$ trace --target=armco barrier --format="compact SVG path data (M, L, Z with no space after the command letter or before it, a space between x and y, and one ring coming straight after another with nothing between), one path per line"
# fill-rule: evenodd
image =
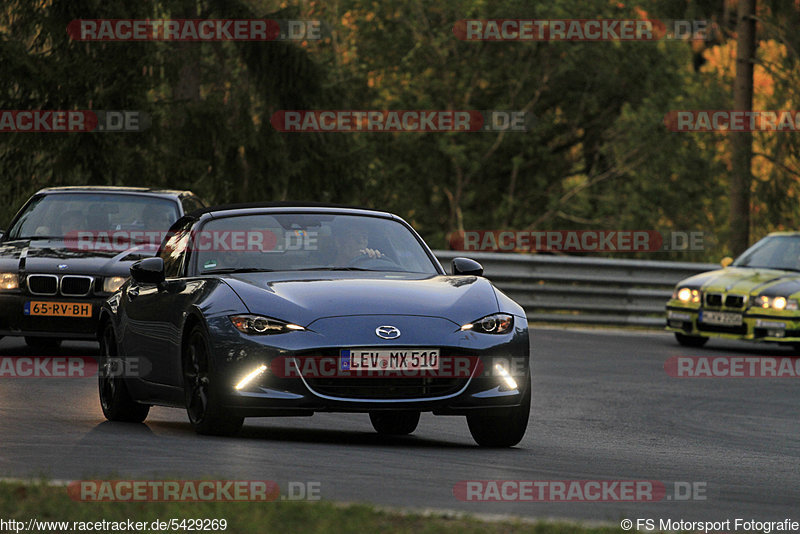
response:
M627 260L585 257L570 257L540 254L475 253L437 250L435 254L447 271L451 271L450 261L456 257L468 257L482 263L486 277L493 281L497 287L524 307L529 321L538 322L569 323L596 325L630 325L660 327L665 325L665 304L670 297L675 284L682 279L698 273L720 268L717 264L639 260Z

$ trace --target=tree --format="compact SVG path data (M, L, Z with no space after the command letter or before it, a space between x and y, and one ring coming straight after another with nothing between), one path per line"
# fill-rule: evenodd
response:
M730 247L735 254L741 254L749 245L750 215L750 191L752 183L752 174L751 170L753 137L751 132L738 132L731 135L732 169L730 191L730 211L729 222L731 238ZM736 75L734 87L734 109L738 111L751 111L753 100L753 69L755 53L755 24L756 0L739 0L737 15L737 42Z

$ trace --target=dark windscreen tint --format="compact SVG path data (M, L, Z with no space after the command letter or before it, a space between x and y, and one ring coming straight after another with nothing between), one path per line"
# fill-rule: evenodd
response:
M19 239L41 237L62 238L74 232L106 232L120 230L126 231L165 232L178 217L178 208L176 202L168 199L149 196L128 194L88 193L64 193L44 195L33 200L9 231L9 239Z
M734 262L732 266L741 267L768 268L786 270L800 270L800 236L771 236L763 239L746 251Z
M297 214L265 214L229 217L211 220L192 236L191 246L197 271L201 274L225 270L246 269L280 271L289 270L362 270L407 272L437 274L437 269L416 236L404 225L394 220L364 216L301 213Z

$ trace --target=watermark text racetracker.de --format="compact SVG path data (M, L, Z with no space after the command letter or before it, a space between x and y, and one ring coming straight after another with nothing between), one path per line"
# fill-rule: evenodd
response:
M278 110L271 116L271 124L277 131L284 132L480 132L525 132L530 130L534 123L533 113L522 111L495 110L491 111L461 110Z
M152 122L149 114L140 111L130 110L111 111L107 110L0 110L0 133L64 133L99 132L110 133L141 132L149 128Z
M690 521L682 519L666 518L625 518L620 521L620 527L626 531L635 530L639 532L700 532L704 533L717 532L760 532L766 534L777 532L797 532L800 528L800 522L788 518L778 521L766 521L743 518L738 518L714 521Z
M665 125L671 132L795 132L800 131L800 111L792 110L769 111L765 110L738 111L734 110L674 110L667 113L664 118Z
M440 355L438 350L429 350L409 348L393 348L385 351L345 349L339 357L310 355L294 356L279 356L270 361L268 367L270 373L280 378L461 378L479 377L503 379L524 376L530 363L526 358L506 357L489 357Z
M705 20L610 19L472 19L456 21L452 30L457 38L466 41L648 41L671 40L711 40L718 29L713 22Z
M124 359L118 358L103 358L99 364L95 357L84 356L3 356L0 359L0 379L27 378L88 378L97 376L135 378L148 376L151 369L150 361L133 357Z
M78 356L60 357L32 356L2 356L0 360L0 378L82 378L96 376L98 372L98 364L93 357L82 357Z
M698 481L683 481L665 482L654 480L461 480L453 486L453 494L456 499L467 502L646 502L669 501L707 501L707 483Z
M800 378L800 358L793 357L741 356L674 356L665 361L664 367L665 371L669 376L677 378Z
M70 482L67 487L67 493L72 500L84 502L253 502L294 501L302 500L315 501L321 500L321 481L288 481L282 490L281 485L271 480L82 480Z
M282 252L294 250L318 250L318 232L309 230L287 230L251 229L246 230L232 229L194 231L183 236L184 244L194 251L237 252ZM168 230L75 230L67 232L64 238L65 246L68 250L81 251L97 251L124 252L135 246L143 246L158 247L168 235Z
M305 41L319 40L330 35L330 27L318 20L230 19L77 19L70 22L67 27L67 32L71 39L78 41L171 41L194 42L227 41L274 41L278 40Z
M700 251L705 249L706 233L699 231L676 231L662 232L654 230L545 230L541 231L523 230L466 230L449 234L449 243L452 250L471 252L571 252L580 253L633 252L688 251Z

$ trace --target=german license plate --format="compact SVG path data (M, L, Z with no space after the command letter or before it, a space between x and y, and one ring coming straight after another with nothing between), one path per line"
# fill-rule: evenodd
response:
M31 316L44 316L67 317L92 318L92 304L86 303L59 302L39 301L31 301L24 304L24 314Z
M699 321L708 324L727 326L739 326L743 323L742 314L729 312L707 311L701 310L699 317Z
M439 349L418 348L410 349L382 349L360 348L358 349L342 349L340 355L340 365L342 370L362 371L383 370L389 371L422 370L439 370L440 354Z

